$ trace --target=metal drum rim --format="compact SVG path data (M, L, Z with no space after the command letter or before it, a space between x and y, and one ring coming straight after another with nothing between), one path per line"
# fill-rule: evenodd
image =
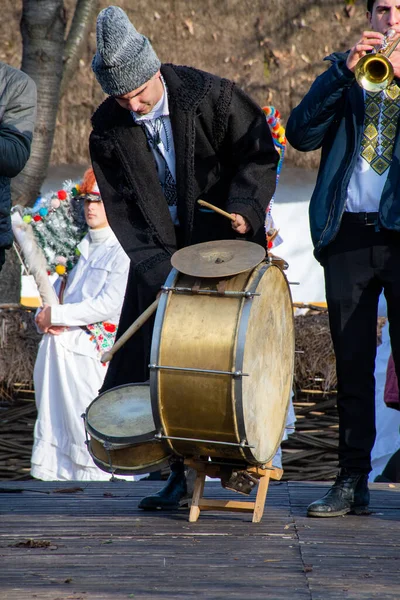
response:
M235 356L235 370L239 371L243 370L246 336L252 306L252 302L244 302L240 312L239 323L237 330L237 338L234 350ZM233 408L236 414L237 422L237 427L240 439L248 442L244 416L243 405L243 383L242 379L236 379L234 383L234 392L232 400L234 404ZM279 269L285 281L290 301L292 301L290 286L285 275L278 266L264 262L255 267L252 274L253 278L247 290L255 292L262 278L269 268ZM251 448L244 446L241 449L247 461L251 464L260 465L265 463L257 461L251 452ZM290 392L282 425L280 438L282 436L285 428L287 416L289 409ZM292 386L293 384L294 356L293 352L292 377ZM294 337L294 327L293 329L293 339ZM240 402L236 401L240 398Z
M235 371L243 371L244 354L245 350L246 334L252 305L252 301L243 299L239 315L239 323L237 329L236 341L233 348L235 363ZM234 381L234 394L232 394L233 410L237 420L237 428L240 439L247 441L243 407L243 392L242 379L239 378ZM250 286L246 286L246 290L254 293L262 277L270 265L266 263L261 263L253 269L253 279L250 284ZM246 460L252 464L258 464L251 452L251 449L244 447L241 450ZM258 269L257 276L254 272Z
M150 358L150 364L159 364L159 358L162 330L169 299L170 293L162 293L159 304L157 308L153 330ZM161 415L158 394L158 382L159 372L155 369L150 369L150 396L154 422L158 433L164 432L164 428ZM173 267L170 272L165 282L165 287L174 287L180 273L177 269ZM180 456L175 449L169 439L164 440L170 451L176 455Z

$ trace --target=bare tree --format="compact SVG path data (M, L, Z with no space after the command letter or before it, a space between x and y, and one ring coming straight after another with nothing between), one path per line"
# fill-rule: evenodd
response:
M98 0L77 0L76 6L72 22L66 42L64 53L64 66L60 92L60 96L62 96L78 67L79 60L82 54L90 29L93 25L98 9Z
M98 0L77 0L74 15L67 39L65 39L66 29L66 20L63 0L23 0L23 8L21 22L21 29L23 44L23 53L21 69L31 76L36 83L38 91L38 114L30 159L22 173L12 181L13 202L23 205L31 204L37 197L47 173L54 137L59 101L71 78L82 53L84 43L98 6Z

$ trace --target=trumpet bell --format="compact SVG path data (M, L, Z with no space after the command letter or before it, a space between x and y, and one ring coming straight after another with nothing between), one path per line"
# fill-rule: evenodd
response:
M393 66L387 57L379 53L366 55L358 61L355 71L355 76L358 84L368 92L379 92L386 89L393 81L394 75Z

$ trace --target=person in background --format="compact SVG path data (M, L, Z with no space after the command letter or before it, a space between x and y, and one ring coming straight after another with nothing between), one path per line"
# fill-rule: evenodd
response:
M387 302L391 341L397 374L400 375L400 255L400 187L398 183L400 152L400 140L397 134L400 116L400 52L398 47L391 56L395 79L387 89L377 93L365 92L358 84L354 75L357 64L364 55L382 44L389 29L394 29L397 38L400 33L400 0L367 0L369 28L348 52L331 54L331 67L318 77L305 97L292 112L287 124L286 135L293 147L304 152L323 148L316 186L310 203L310 221L315 255L324 268L326 291L331 331L337 363L339 428L339 473L333 486L323 498L312 503L308 508L308 515L314 517L336 517L350 512L363 513L369 504L368 475L371 470L371 452L375 439L375 391L374 368L376 352L377 309L380 294L383 289Z
M400 444L400 426L399 395L392 357L389 330L389 323L387 319L381 330L381 343L377 349L375 372L376 389L375 404L376 438L371 454L371 465L372 469L368 479L373 482L387 481L396 482L400 471L398 463ZM387 307L385 299L381 294L378 309L379 316L387 318ZM393 473L391 467L395 461L394 457L397 452L397 467ZM397 410L392 409L391 398L395 401Z
M16 176L21 172L29 158L36 115L36 86L33 80L23 72L12 67L0 61L0 272L5 260L5 250L11 247L13 242L13 236L10 217L11 203L10 179Z
M92 170L88 169L80 189L87 224L90 230L77 247L80 253L79 260L68 276L64 290L65 278L57 280L60 305L46 306L36 315L37 328L44 334L40 344L34 370L34 385L38 415L34 430L34 442L31 463L31 473L33 477L44 480L104 480L110 477L94 465L85 444L85 431L81 415L96 396L103 382L107 368L100 360L103 353L111 347L114 341L124 296L129 268L129 259L123 250L108 223L103 203Z
M121 8L112 5L101 11L97 19L97 51L91 64L97 80L108 97L93 115L90 142L91 158L110 224L131 260L131 266L126 297L121 316L119 335L154 301L171 268L170 258L177 249L202 242L240 237L266 246L264 226L266 209L274 192L278 158L265 116L260 107L232 82L194 68L161 63L148 39L137 31ZM102 391L126 383L147 381L149 377L148 367L153 323L148 321L113 357ZM186 492L183 462L174 460L171 476L165 488L154 496L143 499L138 506L145 509L176 508ZM200 198L225 209L235 217L233 222L214 212L201 209L197 202Z

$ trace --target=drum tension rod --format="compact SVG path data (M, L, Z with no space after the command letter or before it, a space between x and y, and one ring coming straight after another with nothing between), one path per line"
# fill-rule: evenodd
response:
M107 441L103 441L103 446L106 452L108 459L112 478L114 478L115 470L112 463L111 453L110 452L113 448L113 447L111 443Z
M244 440L239 443L223 442L224 441L209 440L193 438L186 438L170 436L166 436L161 433L163 432L157 432L154 437L157 440L166 439L178 441L189 442L203 443L208 444L213 444L246 448L254 448L254 446L247 444Z
M85 444L88 448L89 450L89 441L88 432L86 428L86 413L82 413L81 416L84 422L85 432L85 437L86 439ZM90 453L90 450L89 451Z
M199 294L212 295L233 297L237 297L252 298L255 296L259 296L262 294L258 293L249 291L224 291L222 292L217 290L203 289L196 289L188 287L174 287L162 286L161 288L162 292L166 293L171 292L184 293Z
M110 452L113 448L112 444L106 441L102 442L102 444L106 452L108 457L111 476L110 481L119 481L115 477L115 470L113 466ZM86 428L86 413L82 413L81 417L84 421L85 427L85 435L86 439L85 444L87 447L89 453L93 460L95 458L92 452L88 435L88 432Z
M202 373L224 375L230 375L235 378L239 378L245 376L249 376L249 374L238 371L228 371L205 369L184 367L170 366L151 364L149 364L149 369L158 369L182 371Z

